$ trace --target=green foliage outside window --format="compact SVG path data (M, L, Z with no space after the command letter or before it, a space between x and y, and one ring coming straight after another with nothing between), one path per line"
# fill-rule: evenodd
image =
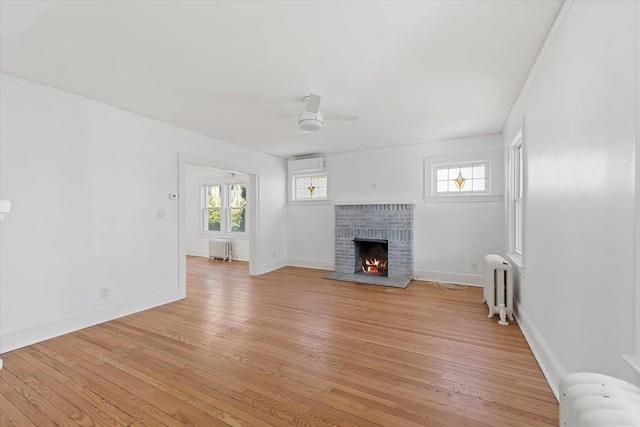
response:
M235 232L246 232L246 184L233 184L229 186L230 208L230 216L231 220L230 227L230 231Z
M220 231L221 213L220 214L221 198L221 186L219 185L207 186L207 230L212 231Z
M208 212L208 230L211 231L220 231L220 213L219 209L209 209Z
M228 189L228 207L223 212L222 205L222 185L209 185L205 187L206 203L205 212L206 222L205 226L207 231L221 231L222 216L226 211L225 223L228 223L228 231L233 232L246 232L246 184L230 184L224 188Z

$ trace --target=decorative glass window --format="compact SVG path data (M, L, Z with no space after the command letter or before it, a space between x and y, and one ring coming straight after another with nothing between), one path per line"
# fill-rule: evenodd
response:
M488 189L488 163L480 163L478 164L450 165L435 168L435 189L437 194L474 193L487 193Z
M229 224L229 232L246 232L246 184L231 184L228 186L229 192L229 206L228 210Z
M502 197L503 172L502 149L494 149L485 151L470 152L440 156L424 157L424 187L423 200L428 203L435 202L441 203L460 202L499 202Z
M297 176L293 178L293 200L326 200L328 197L328 178L326 174L319 174L315 175L311 175Z
M221 185L209 185L205 187L205 229L207 231L221 231L221 210L222 202Z

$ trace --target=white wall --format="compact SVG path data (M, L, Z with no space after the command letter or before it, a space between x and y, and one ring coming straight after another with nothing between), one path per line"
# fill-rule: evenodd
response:
M631 371L620 358L620 353L631 353L633 349L634 295L634 274L637 252L634 233L636 196L634 169L637 109L636 30L636 2L574 2L565 6L556 29L531 76L528 87L515 107L504 129L504 143L509 144L521 126L524 114L527 118L524 133L525 171L525 238L523 251L526 274L520 278L518 294L521 325L553 388L557 391L559 377L565 373L584 370L606 373L631 380Z
M415 200L414 265L416 278L478 285L482 283L482 257L488 253L499 253L505 251L504 210L502 201L484 202L449 202L423 203L423 164L425 157L468 153L502 149L502 139L500 135L454 141L437 142L384 149L327 155L326 164L330 174L332 197L333 202L378 200L391 201ZM305 205L298 203L288 205L288 239L289 263L293 265L332 269L334 264L334 208L331 204L317 205ZM472 270L472 263L477 263L477 270Z
M168 194L178 192L178 153L188 153L231 162L259 170L261 186L259 218L261 244L259 250L260 272L284 264L286 251L285 172L284 160L189 132L60 91L3 75L1 83L0 198L12 201L12 211L1 225L0 254L0 353L18 347L178 298L178 202L169 200ZM104 287L111 288L111 299L101 300L99 290ZM166 210L166 220L155 219L158 208Z
M202 186L206 183L212 182L212 177L220 177L225 171L213 169L205 167L194 167L186 170L186 195L185 193L187 214L186 222L187 254L192 256L209 257L209 240L219 238L230 240L232 247L232 256L233 260L249 261L249 233L240 236L236 233L213 233L203 231L202 204ZM232 181L234 182L244 183L248 186L248 175L237 174ZM220 183L227 182L231 182L231 180L219 178ZM249 224L246 224L247 231L249 231Z

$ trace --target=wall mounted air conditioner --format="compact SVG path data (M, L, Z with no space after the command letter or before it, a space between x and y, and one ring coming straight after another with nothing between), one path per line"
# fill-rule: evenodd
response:
M288 160L288 171L291 173L316 172L324 170L324 157L315 157L311 158L292 160Z

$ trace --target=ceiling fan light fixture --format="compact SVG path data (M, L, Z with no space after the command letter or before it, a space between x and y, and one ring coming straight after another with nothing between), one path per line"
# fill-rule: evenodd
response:
M309 132L313 132L319 130L323 125L323 120L322 116L319 112L317 113L310 112L303 110L299 118L298 124L301 130L306 133Z

